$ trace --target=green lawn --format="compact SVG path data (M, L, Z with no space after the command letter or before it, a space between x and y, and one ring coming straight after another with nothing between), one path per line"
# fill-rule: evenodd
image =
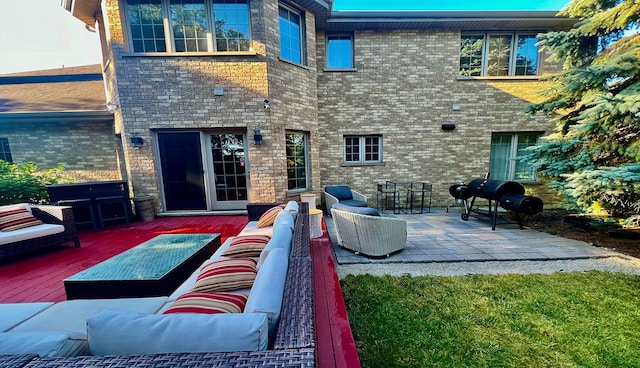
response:
M594 271L586 273L558 273L550 275L508 275L504 276L474 275L458 277L378 277L367 275L347 277L341 282L349 316L363 368L419 367L640 367L640 277Z

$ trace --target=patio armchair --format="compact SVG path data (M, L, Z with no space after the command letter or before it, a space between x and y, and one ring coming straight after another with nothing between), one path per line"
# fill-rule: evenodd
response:
M362 254L373 257L389 256L390 254L403 249L406 245L407 237L407 228L406 221L402 219L377 216L372 212L377 210L370 208L351 208L338 204L331 209L332 217L339 245L345 248L353 251L357 254Z
M331 208L337 203L357 207L367 207L367 197L364 195L352 189L346 185L333 185L331 186L326 186L323 191L327 213L330 213Z

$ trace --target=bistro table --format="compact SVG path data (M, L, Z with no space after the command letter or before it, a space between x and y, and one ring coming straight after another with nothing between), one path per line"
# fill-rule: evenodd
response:
M428 194L428 200L426 204L427 211L430 213L432 198L432 191L433 187L431 183L423 181L388 181L387 188L391 187L394 192L396 192L397 203L394 203L394 212L395 213L402 211L406 213L414 213L423 214L425 207L425 198ZM405 192L404 203L401 203L403 196L399 194ZM398 207L398 212L395 211Z

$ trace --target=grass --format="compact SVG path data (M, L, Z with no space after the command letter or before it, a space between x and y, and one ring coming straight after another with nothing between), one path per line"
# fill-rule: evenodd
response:
M594 271L585 273L558 273L550 275L471 275L459 277L377 277L369 275L348 276L341 282L349 317L363 368L393 367L640 367L640 277Z

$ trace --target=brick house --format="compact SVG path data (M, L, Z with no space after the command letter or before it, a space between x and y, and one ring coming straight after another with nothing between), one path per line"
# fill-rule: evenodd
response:
M107 101L114 106L115 133L121 140L125 175L135 195L155 195L160 212L242 209L247 202L284 201L309 191L319 195L325 185L344 183L370 196L370 205L375 205L376 183L392 180L426 180L434 184L434 203L447 205L450 201L448 186L492 173L492 178L519 180L543 193L530 167L515 160L520 149L535 143L540 136L554 128L545 117L524 115L523 111L544 85L541 76L556 70L535 46L536 33L572 27L573 20L555 17L553 12L497 11L432 11L386 12L332 11L332 1L294 0L63 0L61 5L101 35Z
M65 176L77 181L121 180L123 174L121 169L122 153L114 135L114 122L113 115L105 105L105 91L100 64L87 66L71 67L11 74L0 76L0 159L13 163L19 164L32 161L40 168L46 169L65 164Z

